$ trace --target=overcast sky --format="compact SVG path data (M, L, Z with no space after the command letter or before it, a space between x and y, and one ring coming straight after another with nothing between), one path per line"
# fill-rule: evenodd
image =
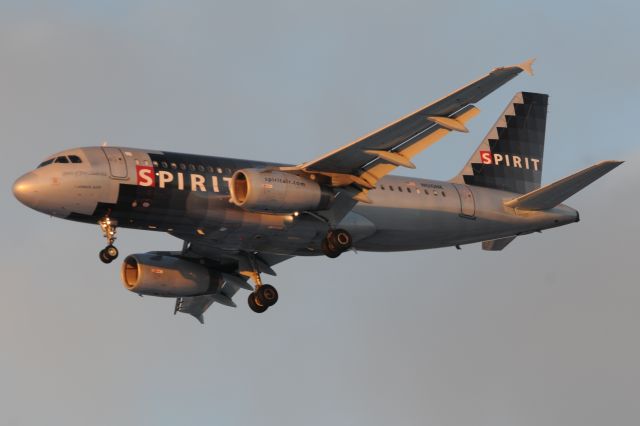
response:
M3 225L0 264L4 273L0 331L0 423L10 425L173 425L177 424L348 425L637 425L640 418L640 293L637 270L639 152L637 132L640 58L637 1L561 6L556 1L518 2L341 1L333 2L77 1L0 3L0 124ZM348 253L337 259L296 259L277 266L280 302L263 316L251 313L240 293L237 310L217 305L205 314L205 327L187 315L173 316L173 300L136 296L121 287L118 262L103 266L96 253L105 245L98 227L50 218L20 205L11 194L12 181L55 151L99 143L295 163L304 162L346 143L441 96L496 67L536 56L535 77L522 75L480 103L481 113L470 125L471 134L451 135L417 158L414 176L448 179L459 171L515 91L525 90L551 94L543 179L546 183L605 158L628 162L568 201L581 212L581 223L517 239L502 253L484 253L477 246L395 254ZM118 244L122 254L180 248L180 240L148 232L120 230Z

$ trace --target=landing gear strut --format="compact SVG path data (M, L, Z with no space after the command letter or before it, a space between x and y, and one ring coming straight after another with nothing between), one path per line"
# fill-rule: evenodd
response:
M335 258L351 248L353 240L349 232L342 229L337 229L333 230L330 230L322 241L321 246L322 252L327 256L331 258Z
M102 262L107 264L110 263L118 257L118 250L113 244L116 238L116 222L112 221L109 217L105 217L98 222L105 238L107 239L108 245L104 249L99 252L99 257Z
M248 297L248 304L251 310L257 313L263 313L271 306L275 305L278 300L278 291L271 285L267 284L263 284L257 265L254 264L254 271L251 277L255 283L255 289Z

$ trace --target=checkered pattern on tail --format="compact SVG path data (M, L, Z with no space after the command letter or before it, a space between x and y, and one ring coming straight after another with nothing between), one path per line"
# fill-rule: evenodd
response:
M518 193L527 193L540 187L543 157L546 121L548 101L548 95L528 92L519 92L513 98L501 116L461 172L451 181L470 185L488 187Z

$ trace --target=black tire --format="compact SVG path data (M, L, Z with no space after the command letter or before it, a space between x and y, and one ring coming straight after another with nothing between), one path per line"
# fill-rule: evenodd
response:
M106 256L113 260L117 258L119 254L118 250L115 246L111 245L108 245L104 250Z
M255 298L259 304L270 307L276 304L278 300L278 293L276 289L272 286L268 284L263 284L265 285L260 286L256 292Z
M259 305L256 300L256 296L255 292L253 292L249 294L248 300L248 304L251 310L257 313L261 313L265 312L268 308L268 306L266 305Z
M99 252L99 257L102 262L106 264L107 264L111 263L113 259L112 259L107 255L106 250L105 251L104 249Z
M330 231L327 236L328 241L330 241L337 251L343 252L351 248L352 244L352 238L349 232L345 230L341 229L335 229L337 230Z
M336 258L342 253L340 252L335 250L326 239L324 239L321 244L321 249L324 255L325 254L327 257L332 258Z

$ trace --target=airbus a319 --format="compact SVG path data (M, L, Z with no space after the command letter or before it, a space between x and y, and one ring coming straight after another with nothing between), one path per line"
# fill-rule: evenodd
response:
M278 301L278 293L272 285L263 283L263 274L275 275L273 266L293 257L325 255L333 259L348 250L387 252L429 249L481 242L484 250L500 251L519 236L580 221L578 212L562 202L619 165L620 161L604 161L541 188L548 95L528 92L517 92L459 174L447 182L392 175L397 167L414 168L412 158L451 132L467 132L466 123L480 111L473 105L523 71L531 74L531 60L518 65L499 68L432 103L364 137L312 161L294 165L110 146L69 149L51 156L15 182L12 191L23 204L48 215L99 226L108 245L98 253L101 261L109 264L119 255L114 243L118 227L165 232L184 241L182 250L130 254L122 262L121 275L125 288L137 294L176 298L175 312L189 313L203 323L203 313L214 303L235 307L234 296L240 289L248 290L248 304L254 312L264 312Z

